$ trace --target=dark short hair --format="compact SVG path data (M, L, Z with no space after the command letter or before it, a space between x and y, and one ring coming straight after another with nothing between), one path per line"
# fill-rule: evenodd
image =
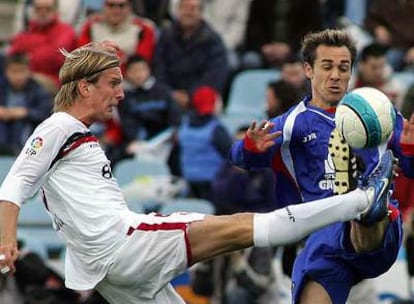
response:
M337 47L345 46L350 52L351 56L351 63L352 65L355 61L357 53L355 41L351 37L346 31L337 29L327 29L317 32L313 32L306 35L305 36L302 41L302 46L301 50L302 54L302 59L313 67L316 56L316 49L321 45Z
M284 113L285 112L291 107L299 101L300 96L297 90L293 85L288 82L284 80L280 79L281 80L272 81L268 83L268 88L271 89L275 96L277 96L280 102L280 113Z
M386 57L387 47L381 44L377 43L373 43L368 45L363 48L360 54L360 60L363 61L368 61L366 60L370 57L374 57L376 58L381 57Z
M126 63L125 62L125 67L127 70L130 66L131 65L135 63L145 62L146 63L149 65L149 62L143 57L139 55L132 55L128 57Z
M29 66L30 63L29 58L25 53L14 53L9 55L8 54L5 58L4 63L5 68L13 64L20 64Z
M289 64L302 63L302 57L301 59L300 55L296 54L293 54L289 56L283 61L282 66L286 64Z

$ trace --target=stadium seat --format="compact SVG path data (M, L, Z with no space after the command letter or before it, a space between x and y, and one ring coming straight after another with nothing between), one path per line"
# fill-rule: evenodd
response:
M403 88L404 92L406 92L411 85L414 84L414 72L412 71L404 71L400 72L396 72L393 74L393 78L397 80Z
M253 119L259 119L264 117L265 107L266 88L268 83L271 81L277 80L280 76L280 71L273 69L258 69L254 70L249 70L243 71L236 75L231 84L225 115L232 116L236 115L247 116Z
M25 202L22 207L19 214L18 225L28 227L41 227L45 228L52 227L52 220L47 213L44 205L39 194L30 199Z
M16 158L12 156L0 156L0 182L2 182L8 173Z
M253 120L259 121L258 120L258 118L251 117L243 115L223 115L219 117L219 118L228 131L230 135L234 135L236 132L240 127L249 126Z
M39 254L42 258L47 259L58 254L62 254L65 247L64 242L60 239L55 231L50 227L40 227L18 226L17 233L18 240L22 242L24 250L27 250Z
M35 252L43 258L47 259L57 254L55 253L57 252L61 253L65 247L63 241L58 236L52 226L52 220L47 213L44 205L39 195L35 195L32 199L27 200L23 205L20 212L18 220L18 238L23 244L23 249Z
M126 185L132 181L138 176L155 175L169 175L170 173L169 169L167 164L161 161L142 160L138 158L126 159L119 161L115 166L114 171L114 175L118 182L120 186Z
M215 213L215 207L210 201L202 199L192 198L178 198L176 199L170 200L161 206L159 213L166 215L170 214L174 212L193 212L207 214L211 215Z

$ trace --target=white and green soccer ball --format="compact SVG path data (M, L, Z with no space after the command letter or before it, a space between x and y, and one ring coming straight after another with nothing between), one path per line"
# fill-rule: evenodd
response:
M378 146L389 140L394 129L396 115L392 103L386 95L377 89L369 87L362 87L353 90L345 94L336 109L335 120L336 127L349 145L354 148L368 148Z

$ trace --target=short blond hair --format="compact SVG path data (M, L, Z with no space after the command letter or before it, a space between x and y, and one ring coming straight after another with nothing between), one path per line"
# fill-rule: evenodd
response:
M54 112L57 112L68 109L79 96L78 85L79 81L84 79L92 83L96 83L101 75L101 72L107 69L120 66L120 60L117 54L118 48L113 44L109 42L102 42L100 43L90 43L76 49L71 52L61 49L61 53L65 56L65 61L60 69L59 78L61 86L56 95L54 101Z

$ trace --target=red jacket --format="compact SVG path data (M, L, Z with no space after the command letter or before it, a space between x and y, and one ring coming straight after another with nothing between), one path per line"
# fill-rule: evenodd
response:
M37 73L43 74L52 78L58 86L59 83L58 76L60 68L64 61L64 57L59 51L60 48L64 48L68 51L74 50L76 43L76 34L71 25L62 22L56 17L52 22L47 25L41 25L33 21L29 25L29 29L16 35L16 36L12 38L8 53L24 53L28 54L30 61L31 71Z

